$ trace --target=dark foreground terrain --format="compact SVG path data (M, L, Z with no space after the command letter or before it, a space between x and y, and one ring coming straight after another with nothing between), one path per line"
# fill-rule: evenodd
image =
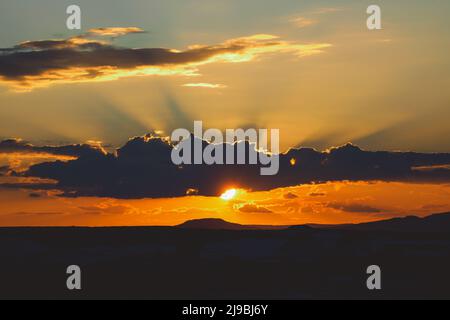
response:
M175 228L0 228L0 298L136 298L159 299L260 299L369 298L450 298L450 214L440 214L423 219L408 218L358 225L332 226L300 226L277 230L262 230L256 226L246 227L213 220L194 221ZM75 292L66 290L66 267L76 264L82 268L82 290ZM366 286L366 268L374 263L382 268L382 291L369 291Z

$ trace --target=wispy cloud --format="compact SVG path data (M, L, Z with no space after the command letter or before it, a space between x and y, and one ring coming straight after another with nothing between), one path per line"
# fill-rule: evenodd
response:
M333 13L338 12L343 10L342 8L330 7L323 7L325 8L320 8L313 11L307 12L303 14L295 16L290 18L289 22L293 25L298 28L304 28L312 26L318 24L320 21L319 16L323 16L324 15Z
M311 12L311 14L319 15L338 12L345 10L343 8L337 7L322 7L324 8L320 8Z
M387 38L383 38L385 39L380 39L376 40L376 42L385 44L389 44L393 42L393 39Z
M216 89L220 89L225 88L228 86L221 84L203 83L186 83L188 84L184 84L183 87L203 88Z
M327 203L327 207L334 209L339 210L346 212L361 213L379 213L383 211L382 209L367 205L360 203L348 203L332 202L328 204Z
M291 20L291 21L296 27L301 28L309 27L318 23L318 20L313 19L304 17L298 17Z
M214 63L235 63L251 61L260 56L267 54L289 53L299 57L304 57L321 53L326 48L332 46L327 43L316 43L304 44L282 40L278 36L266 34L258 34L247 37L235 38L216 45L193 45L184 50L160 48L125 48L116 46L102 39L95 39L91 35L112 37L134 33L140 33L144 30L132 27L130 28L112 28L92 29L88 33L66 39L31 41L24 42L11 48L0 49L0 81L12 86L16 91L28 91L35 88L48 86L57 83L65 83L103 81L111 81L124 77L158 75L165 76L173 75L194 76L199 75L201 66Z
M262 206L254 205L256 204L248 203L250 204L245 204L241 206L239 206L239 210L240 212L249 213L272 213L272 211Z
M144 33L146 32L142 29L137 27L109 27L105 28L100 28L90 29L88 33L88 35L92 35L105 36L114 37L123 36L129 34Z

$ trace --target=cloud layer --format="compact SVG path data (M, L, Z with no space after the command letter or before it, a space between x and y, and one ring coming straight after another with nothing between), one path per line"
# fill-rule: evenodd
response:
M261 34L232 39L216 45L193 45L184 50L179 50L167 48L128 48L116 46L105 40L105 36L112 38L145 31L135 27L112 27L106 28L91 29L88 33L67 39L28 41L19 44L11 48L0 49L0 79L18 90L30 90L37 87L47 86L56 83L67 83L93 81L107 81L129 76L158 75L179 75L190 76L199 75L199 66L211 63L240 62L250 61L259 56L271 53L289 53L302 57L320 53L330 45L325 43L307 44L301 44L282 40L273 35Z
M113 155L99 150L82 151L70 152L79 156L77 160L49 162L33 165L25 172L23 176L56 180L56 187L69 197L94 196L122 198L171 197L184 196L190 190L195 190L197 195L215 196L220 195L226 188L235 187L256 191L265 190L302 184L332 181L395 181L425 182L450 182L450 171L444 165L450 164L450 154L428 154L408 152L375 152L365 151L351 144L321 152L311 149L292 149L280 156L280 167L279 174L274 176L260 176L260 165L191 165L175 166L171 160L171 152L174 145L166 139L149 136L133 138ZM222 145L225 154L240 144L245 144L247 155L258 152L247 142L240 142L234 145L226 144ZM66 155L75 146L51 148L51 152L62 152ZM26 150L48 150L49 147L20 146ZM209 146L207 142L203 141L203 147ZM428 167L429 170L415 169ZM344 209L343 204L335 204ZM9 144L2 142L0 146Z
M94 157L104 155L107 153L98 146L94 146L86 144L79 144L60 146L35 146L20 139L7 139L0 142L0 154L5 153L13 153L36 154L44 154L66 156L78 158L79 157Z

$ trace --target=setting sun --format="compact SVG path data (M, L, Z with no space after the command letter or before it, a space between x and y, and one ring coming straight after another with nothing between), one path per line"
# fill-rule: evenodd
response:
M226 191L219 197L223 200L229 200L233 199L236 195L237 192L236 189L230 189Z

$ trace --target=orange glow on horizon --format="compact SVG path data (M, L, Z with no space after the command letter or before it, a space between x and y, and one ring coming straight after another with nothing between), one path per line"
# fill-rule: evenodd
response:
M213 218L221 219L234 223L253 225L297 225L313 223L325 224L359 223L415 215L420 217L443 212L450 212L450 185L442 184L421 184L394 182L337 182L329 183L306 185L275 189L268 191L248 191L230 186L220 196L212 197L196 195L174 198L132 199L119 199L92 197L66 198L58 196L58 190L35 190L2 188L0 194L0 226L175 226L190 220ZM1 177L0 181L7 182L5 177Z

